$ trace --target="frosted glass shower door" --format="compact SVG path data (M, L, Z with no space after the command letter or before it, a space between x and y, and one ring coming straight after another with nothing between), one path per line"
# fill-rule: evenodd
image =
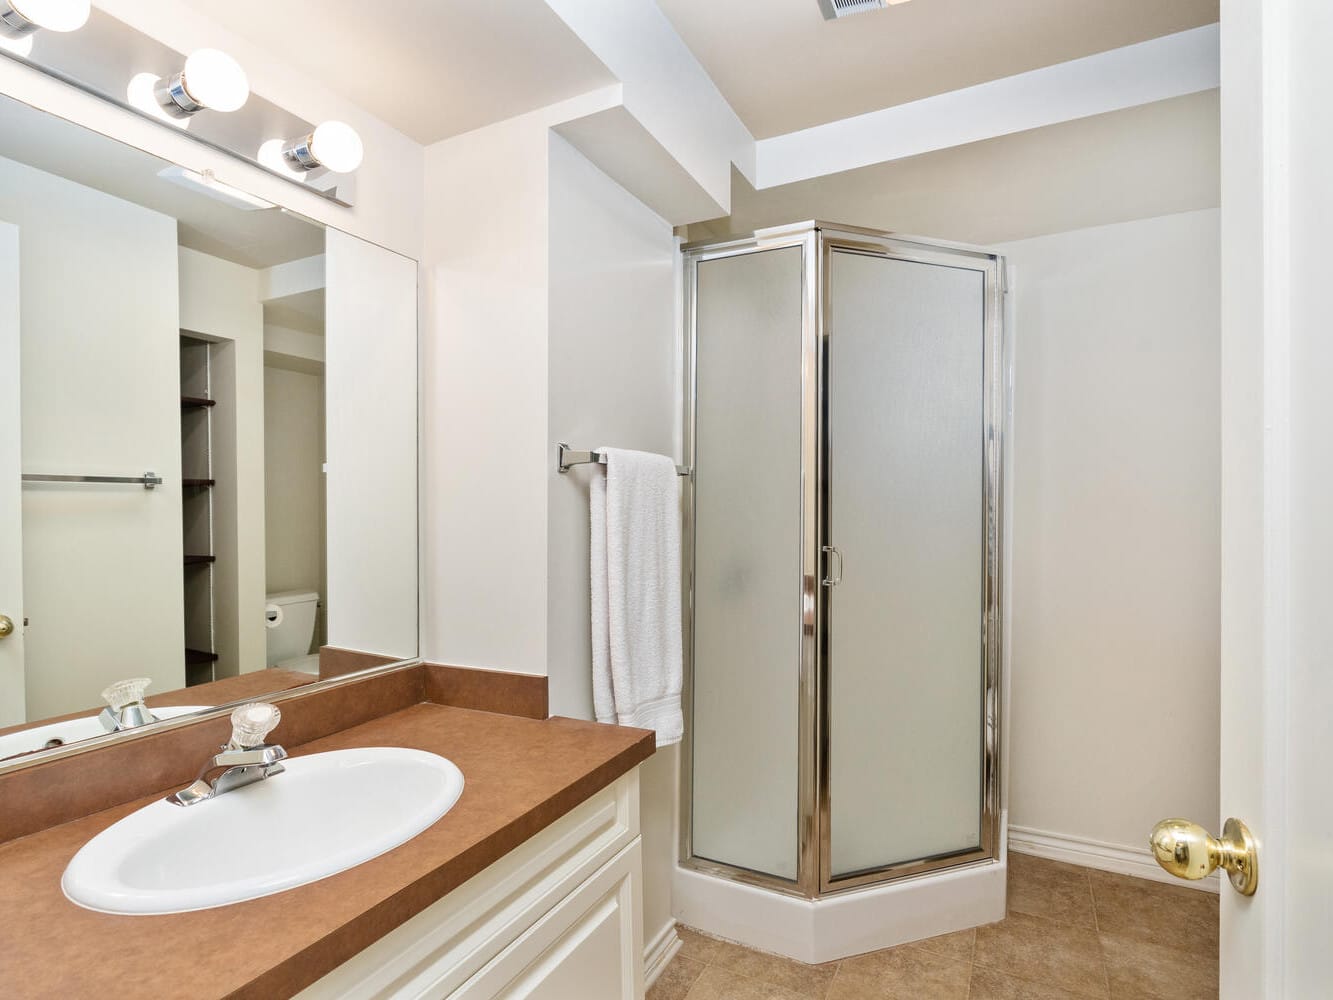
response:
M984 612L986 575L985 370L986 272L978 268L835 250L829 255L829 325L826 349L826 541L841 553L841 582L827 589L826 664L828 738L827 882L834 883L887 867L978 850L983 844L983 776Z
M799 678L801 646L803 249L795 246L702 260L697 265L695 292L694 603L691 838L694 857L794 881L798 873Z

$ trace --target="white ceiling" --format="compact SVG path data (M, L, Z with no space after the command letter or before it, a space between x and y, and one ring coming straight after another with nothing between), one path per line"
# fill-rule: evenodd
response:
M362 0L184 0L189 5L225 27L287 60L294 68L314 78L420 143L430 143L615 83L615 79L542 0L381 0L370 5Z
M701 240L748 234L756 229L813 219L988 246L1051 233L1213 207L1220 204L1219 91L1213 90L755 192L737 173L733 178L732 216L688 227L688 240Z
M177 219L179 244L250 267L263 268L324 252L324 228L277 208L247 212L160 178L157 173L170 164L147 153L7 98L0 97L0 155L129 201Z
M755 137L770 137L1104 51L1218 21L1218 0L917 0L828 23L822 18L817 0L658 0L659 5Z

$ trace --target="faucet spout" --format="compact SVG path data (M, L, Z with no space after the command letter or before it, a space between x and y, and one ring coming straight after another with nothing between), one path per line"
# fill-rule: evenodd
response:
M166 801L182 806L190 806L284 772L281 762L289 755L282 746L263 742L268 733L277 725L281 716L276 706L256 703L243 706L232 713L233 733L231 741L205 763L194 782L185 788L166 797ZM220 771L216 777L210 780L210 775Z

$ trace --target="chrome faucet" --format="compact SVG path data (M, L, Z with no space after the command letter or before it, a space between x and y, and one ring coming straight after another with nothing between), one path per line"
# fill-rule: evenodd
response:
M275 705L264 703L250 703L237 708L231 715L233 730L230 741L204 765L195 781L187 787L167 797L166 801L182 806L190 806L281 773L285 770L280 762L289 755L281 745L265 743L266 736L280 723L281 713ZM208 776L219 769L222 773L212 780L208 780Z
M145 705L144 698L145 689L151 684L151 678L141 677L117 681L103 690L101 696L108 703L99 716L99 721L107 732L115 732L148 724L159 720Z

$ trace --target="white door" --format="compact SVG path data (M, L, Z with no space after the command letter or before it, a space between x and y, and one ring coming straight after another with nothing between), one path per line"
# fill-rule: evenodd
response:
M20 395L19 232L15 225L0 222L0 727L25 722L25 696L22 616L22 544Z
M1326 101L1333 90L1333 8L1324 0L1222 0L1222 561L1221 814L1247 823L1257 845L1258 885L1251 897L1223 885L1220 960L1222 1000L1333 997L1333 772L1333 645L1327 631L1333 616L1333 327L1326 248L1333 222L1333 135ZM1189 768L1189 747L1163 748L1180 757L1165 764Z

